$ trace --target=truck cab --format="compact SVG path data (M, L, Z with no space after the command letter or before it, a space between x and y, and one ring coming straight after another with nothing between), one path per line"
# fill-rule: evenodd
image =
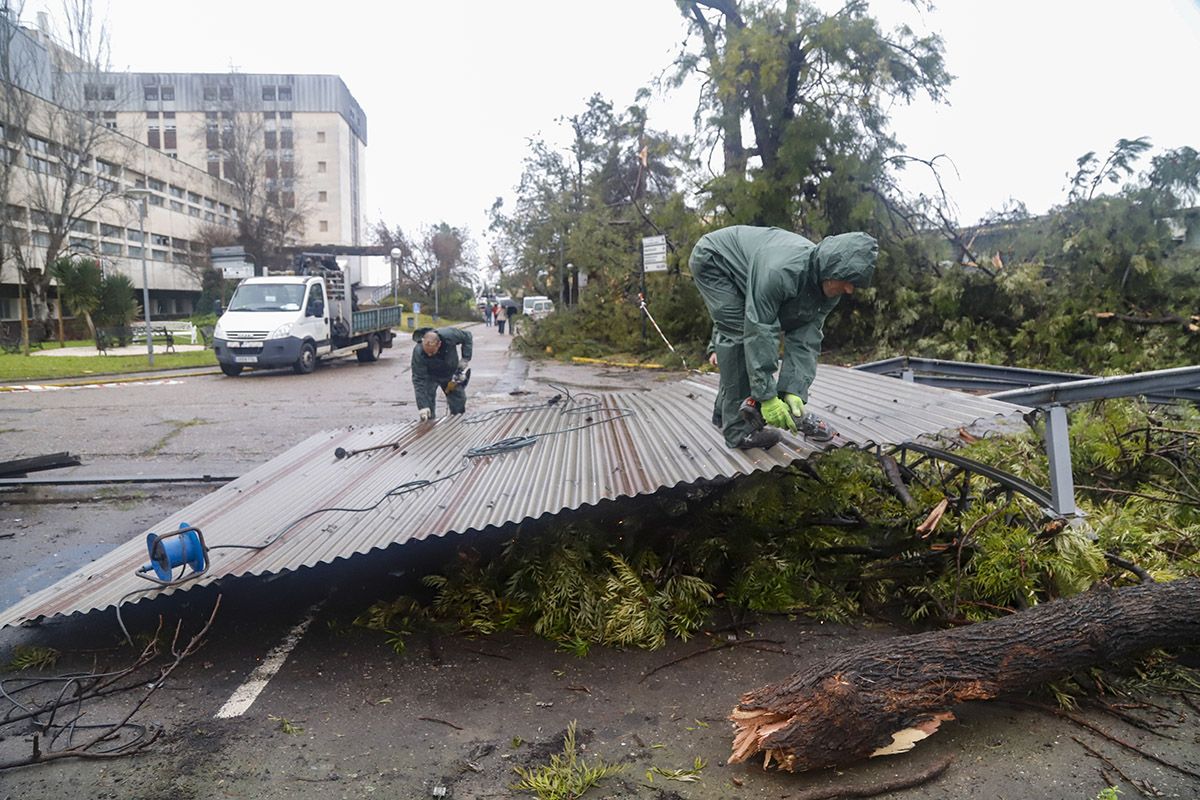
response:
M214 346L223 371L237 375L246 366L261 368L296 366L298 372L310 372L316 358L331 351L330 317L324 282L321 278L305 276L272 276L245 279L238 287L214 331Z

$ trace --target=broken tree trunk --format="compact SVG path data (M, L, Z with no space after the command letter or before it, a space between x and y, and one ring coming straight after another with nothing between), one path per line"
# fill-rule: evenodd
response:
M964 701L992 699L1003 693L1034 687L1081 668L1118 659L1155 647L1170 647L1200 642L1200 577L1117 589L1100 587L1073 598L1046 603L1008 617L945 631L898 637L862 646L823 661L778 683L745 693L730 717L736 727L731 764L764 753L764 767L773 762L792 772L846 764L868 756L905 751L953 716L949 707Z

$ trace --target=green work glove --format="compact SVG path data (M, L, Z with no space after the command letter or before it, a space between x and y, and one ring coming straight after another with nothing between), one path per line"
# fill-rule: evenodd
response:
M761 412L766 424L795 432L797 428L788 406L784 401L776 397L761 403Z
M787 405L793 417L798 418L802 417L805 412L805 406L804 402L800 396L789 393L783 393L782 398Z

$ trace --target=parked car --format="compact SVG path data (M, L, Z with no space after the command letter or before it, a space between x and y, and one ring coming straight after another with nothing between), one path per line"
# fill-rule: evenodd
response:
M532 319L537 320L542 319L554 312L554 304L552 300L545 298L543 299L538 299L531 305L527 306L526 314Z

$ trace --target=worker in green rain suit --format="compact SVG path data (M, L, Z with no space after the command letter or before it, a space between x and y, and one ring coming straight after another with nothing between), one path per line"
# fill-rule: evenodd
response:
M827 237L819 244L779 228L732 226L706 234L697 243L688 261L693 277L712 318L716 334L712 340L719 367L723 435L728 446L746 449L772 446L781 439L778 429L797 430L797 419L802 432L815 434L821 422L803 411L823 341L823 322L843 295L868 286L876 264L878 244L869 234L855 232ZM745 398L754 398L768 427L757 430L738 412ZM780 333L784 339L782 368L776 381Z
M453 327L438 328L422 328L414 332L413 338L416 343L413 350L411 365L411 373L419 419L425 421L436 417L436 390L440 387L444 392L450 415L463 414L466 409L466 388L470 375L469 367L473 349L473 337L471 332ZM458 353L461 345L461 361Z

